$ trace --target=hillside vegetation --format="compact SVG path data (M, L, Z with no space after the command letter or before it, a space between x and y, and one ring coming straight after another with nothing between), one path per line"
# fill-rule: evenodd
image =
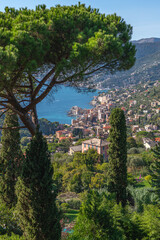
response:
M136 47L137 52L136 53L136 62L135 64L130 70L117 73L113 75L109 74L110 75L107 75L103 73L95 75L94 78L96 82L99 82L99 87L104 87L102 88L117 86L126 86L129 84L136 84L141 82L142 83L149 80L154 81L160 79L160 38L149 38L147 39L142 39L137 41L133 41Z

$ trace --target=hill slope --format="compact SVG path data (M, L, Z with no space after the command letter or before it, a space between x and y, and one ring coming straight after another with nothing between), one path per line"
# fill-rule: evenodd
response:
M98 83L99 87L105 87L122 86L126 86L129 84L133 84L141 82L141 83L145 82L149 80L154 81L160 79L160 38L149 38L147 39L143 39L136 41L132 41L135 45L137 50L136 55L136 62L134 66L129 70L124 72L120 72L113 75L107 75L103 74L99 75L98 74L94 76L95 81Z

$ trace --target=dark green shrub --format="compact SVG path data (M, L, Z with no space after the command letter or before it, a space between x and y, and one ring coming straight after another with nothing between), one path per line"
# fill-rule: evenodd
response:
M69 210L69 204L67 203L63 203L61 204L61 208L65 213L68 208Z
M81 201L77 199L72 199L68 201L67 200L67 204L69 204L69 208L72 209L74 209L79 210L81 206Z
M9 236L6 234L1 236L0 235L0 240L24 240L23 236L19 237L21 236L13 234L10 236Z
M135 211L136 210L138 212L143 212L143 207L144 209L143 205L156 204L158 203L158 198L156 194L152 192L152 189L150 188L135 188L132 186L128 186L127 189L129 193L130 193L134 200Z
M129 154L139 154L139 152L138 148L134 147L132 148L131 148L126 152Z
M136 168L146 166L146 163L141 156L128 156L127 161L127 167L134 168Z

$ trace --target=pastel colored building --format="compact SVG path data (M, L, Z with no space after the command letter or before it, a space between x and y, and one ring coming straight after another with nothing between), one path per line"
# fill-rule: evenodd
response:
M60 131L56 131L56 138L58 138L59 139L62 134L63 136L63 132L65 131L62 130L58 130Z
M82 153L83 153L89 150L90 149L95 149L98 153L103 155L103 158L107 160L108 159L108 155L107 151L108 153L109 142L99 139L95 138L92 138L92 139L84 141L83 143L82 141Z

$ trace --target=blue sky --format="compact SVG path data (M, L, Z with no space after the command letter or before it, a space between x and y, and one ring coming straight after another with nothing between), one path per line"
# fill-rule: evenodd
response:
M133 26L133 34L132 39L135 40L142 39L140 38L159 37L160 39L160 0L84 0L80 2L84 4L85 2L86 6L90 5L94 8L99 8L101 13L109 14L116 13L122 17L123 17L125 21ZM48 8L57 4L64 5L73 5L79 2L78 1L72 0L16 0L0 0L0 11L3 11L6 6L18 8L22 7L26 7L34 9L36 5L41 4L45 4Z

